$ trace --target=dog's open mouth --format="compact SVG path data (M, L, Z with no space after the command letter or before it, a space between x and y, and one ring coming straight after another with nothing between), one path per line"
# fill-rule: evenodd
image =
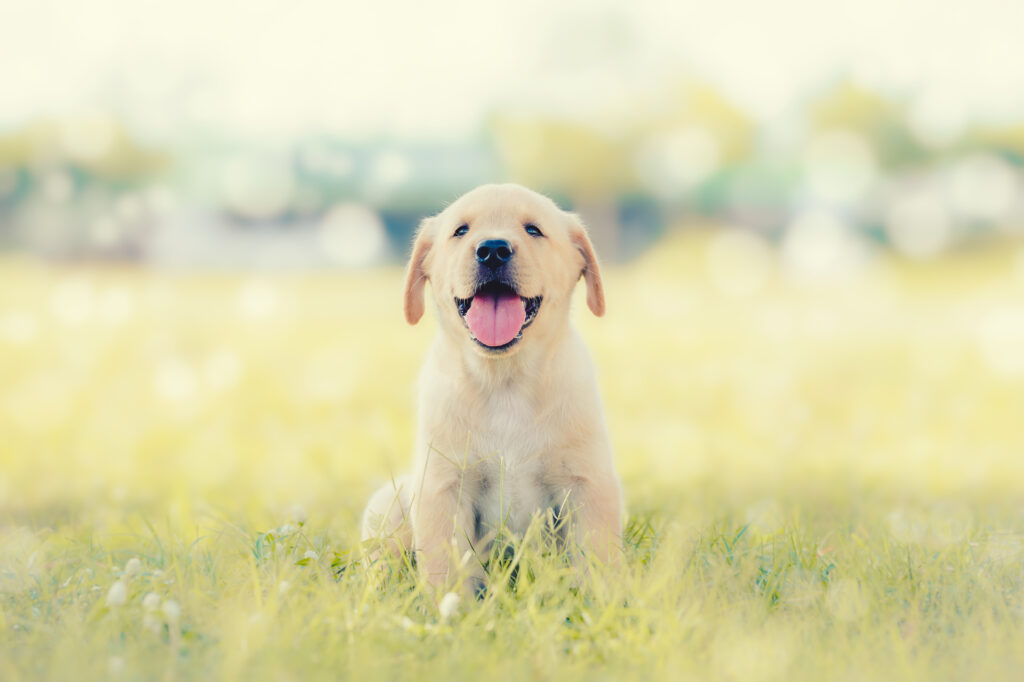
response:
M523 330L534 320L539 310L542 300L541 296L528 298L520 296L513 287L504 282L494 281L482 285L471 298L454 298L459 313L475 341L482 346L490 350L500 351L509 348L521 339Z

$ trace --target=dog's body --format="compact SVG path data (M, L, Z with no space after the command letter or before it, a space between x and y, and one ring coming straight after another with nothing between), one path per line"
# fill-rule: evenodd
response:
M558 209L549 199L516 185L490 185L475 189L420 226L407 274L405 306L407 320L414 324L423 314L424 281L430 280L439 329L420 376L419 420L414 473L376 492L364 513L364 539L390 538L392 550L414 548L421 571L435 587L451 581L465 551L483 551L501 526L521 534L537 514L549 513L554 526L604 563L617 561L621 536L621 494L592 365L583 341L568 322L571 293L581 274L587 282L589 307L600 316L605 309L598 263L579 219Z

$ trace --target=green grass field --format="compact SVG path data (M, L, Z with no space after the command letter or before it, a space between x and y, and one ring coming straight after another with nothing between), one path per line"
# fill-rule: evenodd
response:
M521 577L515 591L501 587L447 615L406 570L381 583L359 562L358 517L370 491L411 463L413 382L431 323L408 329L400 317L400 271L272 276L180 275L106 269L48 268L15 259L0 263L0 680L158 680L457 679L987 680L1020 678L1024 660L1024 273L1015 246L971 252L929 265L910 265L881 258L856 282L810 285L789 284L773 261L709 260L709 236L699 233L675 239L637 263L608 271L609 315L596 321L579 304L575 315L595 355L629 510L625 568L615 575L596 570L582 586L576 572L529 540L521 545Z

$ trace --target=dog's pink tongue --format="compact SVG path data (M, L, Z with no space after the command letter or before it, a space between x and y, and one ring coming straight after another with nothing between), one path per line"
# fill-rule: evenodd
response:
M496 295L479 292L473 299L470 308L464 317L475 338L487 346L496 347L505 345L514 339L524 324L526 315L524 302L517 296L509 294Z

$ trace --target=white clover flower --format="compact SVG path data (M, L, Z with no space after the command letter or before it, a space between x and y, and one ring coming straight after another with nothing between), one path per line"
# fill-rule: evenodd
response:
M288 512L290 517L298 524L303 524L307 519L307 514L305 510L302 506L296 504L291 506Z
M454 592L448 592L441 600L439 606L440 615L442 620L446 620L456 612L457 612L460 601L460 598L458 594Z
M309 559L313 561L317 561L319 559L319 555L316 551L312 550L307 550L304 554L304 558Z
M281 580L278 585L278 593L283 594L287 593L290 588L290 582L286 580Z
M115 607L123 605L127 599L127 588L125 582L122 580L118 580L112 585L107 594L106 599L106 605L109 607Z
M271 532L282 537L291 535L298 531L298 526L289 523L285 523Z
M180 605L174 600L168 600L163 603L162 610L163 613L168 622L175 623L179 620L182 612Z
M148 612L154 611L160 606L161 600L158 594L154 592L150 592L143 597L142 606Z
M139 573L141 569L141 561L137 558L133 557L126 563L123 571L124 575L129 576L133 576Z
M153 613L148 613L144 616L142 624L143 628L158 635L162 626L162 621Z

